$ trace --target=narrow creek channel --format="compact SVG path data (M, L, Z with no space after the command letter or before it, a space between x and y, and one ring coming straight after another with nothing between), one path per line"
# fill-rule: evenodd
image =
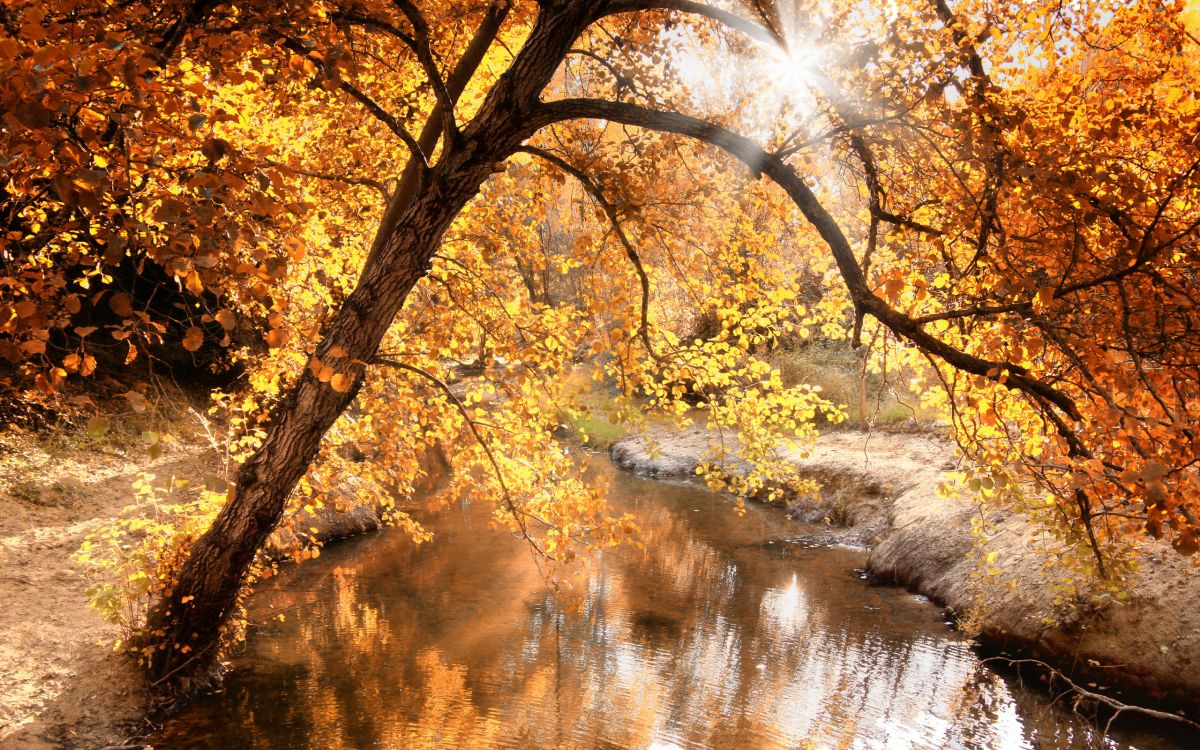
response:
M1130 729L1104 740L1075 716L1048 704L1048 697L984 666L965 639L948 627L939 608L901 589L867 585L854 572L865 561L863 552L790 542L813 531L770 508L753 507L739 520L728 499L693 485L661 482L624 474L598 458L592 468L610 477L613 504L638 514L644 547L607 550L573 564L557 596L550 593L523 542L488 526L488 507L464 504L425 517L435 541L415 547L401 531L387 531L333 545L317 560L293 568L260 587L249 609L253 627L244 651L235 657L226 690L192 705L148 741L161 748L633 748L663 750L679 748L1181 748L1188 740L1163 737L1160 728Z

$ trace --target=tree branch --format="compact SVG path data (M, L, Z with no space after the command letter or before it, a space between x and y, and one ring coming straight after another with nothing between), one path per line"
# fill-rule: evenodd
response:
M443 127L448 142L452 139L458 137L458 129L454 111L455 99L451 95L434 59L429 26L423 15L411 0L392 0L393 3L408 20L414 29L415 41L413 49L426 73L438 104L444 111Z
M1077 684L1060 671L1040 660L1031 658L1013 659L1006 657L990 657L980 662L985 664L995 661L1001 661L1015 668L1025 665L1032 665L1044 670L1050 675L1051 680L1061 680L1076 695L1106 706L1114 711L1105 724L1104 735L1108 734L1113 723L1121 713L1128 712L1135 713L1161 720L1178 722L1199 730L1200 724L1184 716L1135 705L1127 704L1105 695L1085 689Z
M965 372L980 376L1036 397L1056 407L1074 420L1080 419L1080 414L1072 399L1060 390L1029 375L1026 368L1012 363L987 360L957 349L925 331L917 321L892 307L871 291L851 246L838 224L801 177L781 159L766 152L750 139L717 125L684 114L656 110L633 104L590 99L566 99L540 105L531 113L530 124L539 127L570 119L601 119L691 137L721 149L741 161L755 173L767 176L785 191L829 248L854 304L880 321L896 334Z
M650 280L638 253L624 230L616 207L606 197L597 181L584 171L567 162L559 156L540 148L531 146L522 146L517 150L536 156L575 178L581 185L599 204L609 220L627 257L632 263L639 278L641 293L639 336L651 357L661 362L664 358L657 353L649 336L648 316L651 291Z
M453 99L457 99L470 81L497 35L503 22L510 10L511 5L508 0L499 0L491 5L447 82L448 92ZM403 212L411 203L421 186L423 170L419 160L415 158L409 161L401 175L376 232L364 269L370 266L378 256ZM422 129L417 142L423 153L432 153L443 131L443 121L448 112L438 103L431 112Z
M400 122L380 105L359 89L348 82L342 80L340 88L365 107L373 116L384 124L405 143L413 158L426 170L430 167L428 158L418 142Z
M613 0L605 8L601 16L629 13L648 10L677 11L710 18L730 28L737 30L758 41L786 48L786 43L777 33L737 14L702 3L689 0Z
M476 422L469 414L464 404L447 384L439 378L423 369L401 362L381 357L375 357L370 360L370 364L390 367L419 375L432 383L441 391L460 414L477 442L485 453L494 471L501 488L505 505L521 530L521 535L541 557L548 557L531 537L525 524L524 513L516 506L506 482L502 471L490 445L479 432Z
M325 181L338 182L350 185L358 185L371 188L379 192L385 201L390 197L387 188L383 183L369 178L354 177L324 172L316 171L267 160L264 164L288 171L295 174Z
M368 112L382 123L404 142L414 158L427 170L430 164L423 150L415 138L408 131L401 122L364 92L345 80L339 82L339 88L347 93L366 108ZM293 38L284 38L284 47L307 58L319 66L325 64L321 59L312 56L311 51L300 40Z

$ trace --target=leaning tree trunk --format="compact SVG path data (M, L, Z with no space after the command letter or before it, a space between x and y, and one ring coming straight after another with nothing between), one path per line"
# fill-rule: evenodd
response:
M435 191L415 202L389 244L383 260L347 299L313 358L351 379L353 385L341 393L333 387L327 374L322 382L309 368L274 410L263 446L238 470L233 494L208 531L196 542L171 592L150 615L146 634L155 649L150 656L150 675L168 691L185 693L214 686L220 675L218 655L221 632L233 610L251 562L282 516L287 498L316 455L324 434L352 401L360 386L365 365L375 354L387 328L415 284L421 279L444 231L487 176L489 168L463 166L455 176L453 190Z
M146 632L150 677L161 695L184 695L219 684L221 636L236 605L251 563L282 515L287 498L317 453L324 434L351 403L388 327L417 282L424 276L447 228L485 181L533 131L530 114L571 44L605 3L593 0L545 6L524 47L506 72L493 87L478 114L461 134L454 130L438 164L425 172L418 191L377 253L373 251L356 289L348 296L312 357L350 379L351 387L341 393L308 368L274 410L263 446L239 469L232 495L209 529L194 545L171 591L149 614Z

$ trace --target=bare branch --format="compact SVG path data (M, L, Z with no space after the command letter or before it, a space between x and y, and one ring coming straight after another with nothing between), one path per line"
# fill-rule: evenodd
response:
M475 73L499 31L501 25L509 12L511 5L507 0L500 0L490 6L471 41L447 81L448 93L456 100ZM382 250L384 244L394 229L404 209L408 207L422 185L423 168L419 159L415 157L408 162L402 173L378 227L364 268L368 267ZM433 108L423 127L417 141L422 153L432 153L443 131L443 121L447 116L447 110L439 104Z
M1040 660L1029 658L1013 659L1006 657L990 657L980 662L985 664L995 661L1001 661L1013 667L1019 667L1023 665L1032 665L1044 670L1050 675L1051 680L1060 680L1067 685L1070 691L1076 695L1106 706L1114 711L1105 724L1104 735L1108 734L1114 721L1124 712L1136 713L1157 719L1182 723L1196 729L1200 729L1200 724L1184 716L1135 705L1127 704L1100 693L1088 690L1080 686L1060 671Z
M689 0L615 0L607 5L603 15L611 15L648 10L677 11L707 17L735 30L739 31L760 42L786 47L785 43L776 32L734 13L702 3Z
M295 174L325 181L338 182L345 184L369 187L379 192L385 201L389 198L389 193L385 185L378 181L368 178L349 176L306 169L268 160L264 164L288 171Z
M383 123L404 142L414 159L427 170L430 166L428 158L417 141L401 123L380 105L359 89L348 82L342 81L340 88L361 104L377 119Z
M438 103L445 110L443 125L448 141L458 136L458 130L454 112L454 101L440 72L434 57L429 26L423 15L411 0L392 0L393 4L403 13L413 27L415 38L413 49L426 73Z
M340 81L339 88L347 93L366 108L369 113L385 125L397 136L402 140L415 158L428 169L429 165L427 157L415 138L408 131L401 122L364 92L352 84L346 81ZM323 61L313 56L310 49L300 40L293 38L284 38L284 46L288 49L307 58L319 66L323 65Z
M489 460L501 489L506 507L520 528L522 537L529 543L538 554L547 557L529 534L524 519L525 514L516 506L506 482L503 473L488 441L482 436L475 421L469 414L464 404L447 384L439 378L423 369L398 361L375 356L369 364L392 367L418 375L433 383L445 396L461 415L473 436Z

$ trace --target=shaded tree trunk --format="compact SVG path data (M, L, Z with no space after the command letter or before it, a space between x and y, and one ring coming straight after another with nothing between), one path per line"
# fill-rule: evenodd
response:
M316 361L352 378L353 386L341 393L307 369L274 410L263 445L239 470L232 495L210 528L194 545L171 592L150 612L145 640L150 648L148 673L161 695L184 695L218 685L221 674L219 659L222 635L237 605L248 569L265 540L281 518L287 498L316 455L324 434L353 400L387 330L410 292L427 271L446 229L493 172L503 169L503 162L534 130L529 116L569 47L605 3L594 0L545 6L530 37L506 73L494 85L478 114L462 132L453 134L437 165L424 172L417 189L385 240L374 247L357 287L347 298L313 355Z

